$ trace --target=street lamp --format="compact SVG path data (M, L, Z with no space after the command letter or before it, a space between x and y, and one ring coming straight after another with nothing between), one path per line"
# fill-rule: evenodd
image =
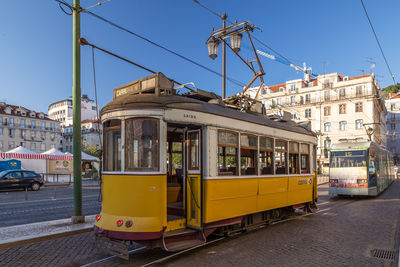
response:
M240 33L236 33L231 36L230 37L232 50L237 53L240 51L242 36L244 36Z
M213 60L217 57L218 53L218 48L220 41L214 37L207 41L208 51L209 57L213 59Z

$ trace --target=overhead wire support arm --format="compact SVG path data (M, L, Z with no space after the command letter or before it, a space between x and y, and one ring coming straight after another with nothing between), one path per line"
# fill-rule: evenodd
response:
M119 59L129 63L133 65L143 69L153 74L156 74L157 72L141 65L134 62L109 51L99 47L93 44L88 42L85 38L80 38L79 43L83 46L87 45L92 47L92 49L97 49L105 53L115 57ZM191 91L193 91L193 89L189 87L186 86L186 84L183 84L174 80L175 83Z

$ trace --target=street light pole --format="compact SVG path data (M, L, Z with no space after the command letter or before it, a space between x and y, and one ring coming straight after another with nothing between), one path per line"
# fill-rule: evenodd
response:
M82 192L81 169L81 86L80 53L80 42L79 44L80 36L80 0L74 0L73 7L73 100L73 164L73 173L74 179L73 183L74 191L74 214L72 217L72 223L82 223L86 220L82 214Z
M222 83L222 98L225 99L226 97L226 45L227 44L223 43L222 50L222 71L223 78ZM222 28L224 29L226 28L226 24L227 14L223 14L221 15L222 23Z

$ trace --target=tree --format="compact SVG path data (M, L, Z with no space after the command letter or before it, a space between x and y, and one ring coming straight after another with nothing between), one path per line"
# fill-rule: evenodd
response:
M101 152L100 148L94 145L88 144L84 146L83 151L85 153L95 157L100 158L101 154Z
M400 84L398 83L394 85L390 85L382 89L383 93L384 93L385 99L387 99L391 97L392 93L398 93L400 90Z

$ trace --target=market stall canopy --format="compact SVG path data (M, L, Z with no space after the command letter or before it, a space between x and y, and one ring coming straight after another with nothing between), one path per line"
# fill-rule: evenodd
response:
M98 158L85 153L86 152L82 152L82 160L93 161L99 161L99 160Z
M0 158L7 159L5 158L28 159L54 159L67 160L71 160L72 158L71 156L65 155L61 153L60 155L56 155L40 154L32 151L24 147L20 146L16 148L4 153L0 153Z
M51 155L55 155L63 156L67 155L65 154L64 153L60 151L55 148L51 148L51 149L46 151L40 154Z
M12 154L27 154L38 155L38 153L32 151L24 147L20 146L18 146L18 147L8 151L5 153Z

